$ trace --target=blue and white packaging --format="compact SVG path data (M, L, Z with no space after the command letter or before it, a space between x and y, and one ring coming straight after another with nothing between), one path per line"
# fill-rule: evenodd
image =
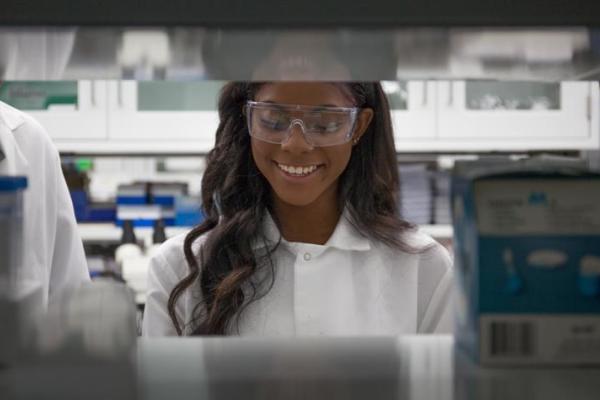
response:
M600 365L600 176L580 169L541 163L528 164L518 163L480 165L467 163L456 167L452 182L452 202L455 260L458 288L456 341L483 365Z
M24 249L23 226L23 212L24 192L27 187L27 178L23 176L0 176L0 285L9 284L15 277L18 270L21 266ZM0 296L6 295L6 288L0 289Z
M0 328L0 366L9 366L16 362L25 346L38 310L38 306L41 302L41 285L36 286L27 284L19 272L22 268L25 246L23 226L24 218L24 194L27 188L27 178L23 176L0 176L0 317L2 321L2 328Z
M151 227L157 219L162 219L167 226L174 226L176 214L175 205L177 197L184 196L187 192L187 185L183 183L153 182L139 182L137 183L119 185L116 201L116 224L121 227L124 220L132 220L135 227L140 227L144 226Z

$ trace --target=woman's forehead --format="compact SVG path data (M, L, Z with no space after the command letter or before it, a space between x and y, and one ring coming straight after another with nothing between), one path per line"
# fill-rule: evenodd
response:
M255 93L254 100L264 102L269 102L285 104L296 104L313 106L323 106L327 105L331 106L346 107L354 106L355 101L352 96L348 88L342 83L316 82L269 82L260 86Z

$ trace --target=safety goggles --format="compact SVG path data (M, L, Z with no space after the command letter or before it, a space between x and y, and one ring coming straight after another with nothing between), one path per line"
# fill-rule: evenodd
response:
M293 126L298 125L302 130L305 139L310 145L320 147L339 145L348 142L352 136L360 108L328 107L293 105L248 101L246 105L245 110L249 132L252 137L267 142L277 144L285 143L291 135Z

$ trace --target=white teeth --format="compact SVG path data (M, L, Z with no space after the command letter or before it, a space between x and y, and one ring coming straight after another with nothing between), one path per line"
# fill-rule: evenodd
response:
M288 173L295 175L304 176L309 174L315 171L318 167L317 165L313 165L308 167L299 167L289 166L281 164L277 164L279 168Z

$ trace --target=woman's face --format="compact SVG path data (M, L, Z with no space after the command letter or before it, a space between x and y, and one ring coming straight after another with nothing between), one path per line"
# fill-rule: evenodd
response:
M292 124L290 134L286 141L280 144L269 143L253 137L251 139L252 154L257 167L270 184L275 196L275 200L294 206L305 206L312 205L319 200L336 200L338 179L348 164L352 151L353 141L360 138L367 128L373 114L372 109L365 109L358 115L351 140L345 143L326 147L316 147L307 142L303 134L302 127L298 124ZM351 95L342 88L330 83L312 82L282 82L266 84L260 87L253 99L258 102L269 102L279 104L311 106L354 107L355 105Z

